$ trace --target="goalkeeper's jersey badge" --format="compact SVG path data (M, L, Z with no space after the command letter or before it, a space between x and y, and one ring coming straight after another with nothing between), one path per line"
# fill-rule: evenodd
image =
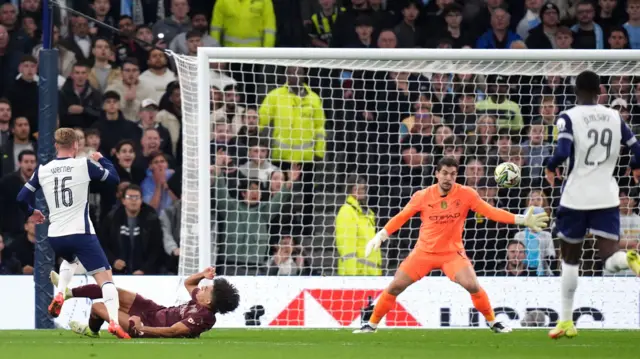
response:
M440 205L441 209L446 209L448 206L446 201L442 201Z

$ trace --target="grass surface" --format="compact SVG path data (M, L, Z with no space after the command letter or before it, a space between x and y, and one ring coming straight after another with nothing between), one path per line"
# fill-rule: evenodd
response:
M519 330L509 334L498 335L486 330L382 330L372 335L354 335L346 330L224 330L215 328L200 339L191 340L177 339L137 339L126 341L117 340L106 332L102 332L102 339L85 338L68 331L55 330L47 331L0 331L0 358L72 359L79 358L132 358L169 359L213 358L220 359L243 358L275 359L280 358L292 359L387 358L391 359L410 358L494 358L610 358L614 357L629 358L637 357L637 353L640 348L640 331L606 331L582 330L577 338L553 341L547 338L546 331L535 330Z

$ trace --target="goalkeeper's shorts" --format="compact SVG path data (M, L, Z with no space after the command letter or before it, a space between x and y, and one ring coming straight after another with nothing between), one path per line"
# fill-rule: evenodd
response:
M473 266L464 251L453 252L440 254L428 253L414 249L410 254L401 264L399 269L411 277L415 281L419 280L430 273L433 269L441 269L444 273L451 281L455 281L456 274L462 269L466 267Z

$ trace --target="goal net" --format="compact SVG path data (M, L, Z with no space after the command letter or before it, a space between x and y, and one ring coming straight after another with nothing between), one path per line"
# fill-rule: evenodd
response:
M553 125L557 115L575 104L573 89L575 75L588 68L601 76L600 104L617 108L636 131L640 85L636 80L640 68L630 52L561 51L401 50L239 49L201 49L198 57L175 56L181 83L183 110L183 176L180 275L187 275L208 265L244 284L248 279L240 276L278 276L262 289L261 278L253 277L253 290L263 297L265 293L286 292L290 297L275 295L282 309L307 313L311 298L341 325L355 325L416 243L421 219L415 216L378 251L365 259L364 244L393 216L398 213L416 191L435 183L435 163L444 156L454 156L460 164L457 182L475 188L487 203L520 214L530 205L551 214L558 205L560 181L552 188L543 180L545 160L551 156L558 134ZM544 325L554 324L559 301L559 243L548 230L538 234L513 226L500 225L470 211L463 236L466 252L492 299L511 320L522 319L536 308L545 315ZM621 285L633 280L625 272L608 281L592 239L585 240L580 291L586 299L575 310L596 327L607 326L597 313L609 310L616 327L637 326L638 315L625 317L623 307L629 305L633 313L638 312L638 293L627 293ZM473 326L478 317L467 295L447 279L443 271L435 270L417 287L409 291L386 325L425 326L409 306L437 306L439 319L454 318L444 324ZM623 247L637 248L640 231L637 185L628 172L629 154L624 149L616 175L620 185ZM496 165L509 161L522 167L521 184L511 189L498 188L492 175ZM264 315L272 325L307 325L309 320L274 309ZM243 311L269 300L243 292ZM439 211L459 204L442 201Z

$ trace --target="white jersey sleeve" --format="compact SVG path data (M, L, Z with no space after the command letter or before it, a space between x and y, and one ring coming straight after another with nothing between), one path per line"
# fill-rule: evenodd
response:
M77 234L95 234L95 230L89 216L89 204L88 200L91 177L97 178L97 174L90 175L89 163L86 158L79 159L71 158L54 160L39 168L38 174L39 182L46 200L49 211L49 218L50 222L48 233L49 237L56 237Z
M567 139L572 141L572 147L565 173L566 180L563 186L560 205L564 207L579 210L605 209L619 206L619 188L613 175L619 157L620 149L623 144L629 145L630 141L635 141L635 137L629 138L628 129L617 111L600 105L579 105L561 114L556 123L559 133L558 139Z

